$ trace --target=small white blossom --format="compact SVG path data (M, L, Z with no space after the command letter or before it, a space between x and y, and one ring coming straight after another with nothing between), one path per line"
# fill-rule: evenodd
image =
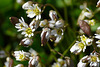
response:
M22 0L16 0L17 3L22 4L25 2Z
M95 34L95 38L100 39L100 34Z
M83 36L80 36L82 42L86 42L87 38L85 35L81 35Z
M39 61L39 57L37 56L32 56L34 57L30 57L29 64L36 66L34 67L38 66Z
M11 67L9 66L11 58L9 57L7 57L6 60L5 64L4 62L4 67Z
M55 20L51 20L47 22L49 22L49 25L47 25L51 28L54 28L55 26L56 21Z
M84 56L79 62L77 65L77 67L87 67L85 66L89 63L83 63L85 62L81 61L85 59L89 57L88 56Z
M55 43L57 43L62 39L63 35L64 34L63 29L53 29L55 30L51 30L51 35L55 36L56 38Z
M41 38L43 36L44 32L47 32L45 36L46 39L49 40L50 33L50 29L48 28L43 28L41 35Z
M24 38L24 40L23 38L19 45L28 46L32 45L33 41L33 40L28 38Z
M34 50L33 50L31 47L29 51L31 54L31 56L35 56L39 54Z
M26 13L28 14L27 17L32 18L36 16L36 20L42 19L41 18L41 10L38 6L38 4L33 4L29 1L25 3L22 7L23 9L27 10Z
M90 61L90 66L92 67L93 66L97 66L98 64L99 61L100 63L100 60L97 54L95 53L91 53L90 56L89 60L90 59L89 63Z
M24 31L23 30L21 34L24 35L26 36L24 37L28 37L31 38L29 37L34 36L34 33L32 33L36 30L33 25L33 20L29 25L28 27L28 24Z
M67 65L66 60L65 60L58 58L57 62L52 65L52 67L67 67Z
M54 67L61 67L60 63L55 63L51 66Z
M94 15L90 12L85 12L84 15L88 18L92 18Z
M100 7L100 0L98 0L96 7Z
M92 45L93 39L89 39L89 37L86 41L87 46L88 46Z
M52 20L56 20L57 19L57 15L56 11L50 10L49 12L49 16L51 19Z
M64 26L64 22L61 18L61 20L59 20L55 23L55 27L58 28L60 28Z
M91 21L90 19L88 24L90 24L88 25L94 26L96 22L95 21L93 18Z
M17 30L19 31L21 31L26 30L24 29L28 27L27 22L26 24L24 20L22 16L20 20L19 18L19 21L20 23L15 24L15 28L19 29Z
M25 53L22 49L22 51L14 51L14 55L16 59L16 60L20 61L24 61L25 60L29 57L30 53L26 52Z
M96 33L99 34L100 34L100 25L97 29Z
M81 42L76 41L76 43L72 46L70 50L72 54L73 53L78 54L82 51L85 52L86 46L87 45Z
M24 65L23 64L19 64L15 66L13 67L24 67Z
M48 21L46 19L42 21L41 21L39 25L41 27L46 27L48 25Z
M97 47L99 47L100 49L100 40L98 40L97 42L96 40Z

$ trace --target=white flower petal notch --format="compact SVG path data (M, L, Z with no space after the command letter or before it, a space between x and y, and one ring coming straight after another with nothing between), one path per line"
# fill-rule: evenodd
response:
M27 60L29 58L30 54L31 53L25 52L23 50L21 51L14 51L14 58L15 56L16 60L21 61Z
M38 4L33 4L31 3L33 2L29 1L27 2L24 4L23 4L22 8L28 11L25 12L28 14L27 17L32 18L34 18L36 15L36 20L40 20L41 18L41 10L39 6L38 8Z

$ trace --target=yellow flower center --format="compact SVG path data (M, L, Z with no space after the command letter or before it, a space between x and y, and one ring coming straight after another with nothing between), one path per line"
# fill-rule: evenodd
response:
M83 36L81 36L81 40L84 41L86 41L87 37L86 38L83 34Z
M38 8L34 9L33 11L36 15L40 15L38 14L40 13Z
M19 57L19 59L24 60L24 56L25 58L24 54L20 54Z
M33 12L37 15L39 15L39 13L40 13L38 8L34 8L36 9L31 10L33 9L28 9L27 13Z
M19 25L21 28L22 29L24 27L22 23Z
M90 20L89 23L89 25L93 26L95 24L95 20Z
M78 45L80 49L83 49L85 45L83 43L79 43Z
M97 57L95 56L91 56L91 60L92 62L96 62L97 61Z
M55 67L60 67L59 64L56 64Z
M97 41L100 42L100 40Z
M31 28L27 28L26 31L26 33L29 34L27 35L32 34L32 29Z

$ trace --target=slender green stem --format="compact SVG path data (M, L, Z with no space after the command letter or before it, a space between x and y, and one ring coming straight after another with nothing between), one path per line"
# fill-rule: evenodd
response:
M65 55L69 50L76 41L75 39L70 46L63 52L63 55ZM61 58L62 58L62 57L61 56Z
M68 20L67 13L67 8L65 3L64 0L63 0L64 8L64 18L66 23L68 24Z
M49 43L47 43L47 47L48 46L50 51L52 52L53 49L51 47ZM57 61L57 58L53 55L55 61Z
M49 6L53 8L57 13L60 18L63 19L62 17L56 8L51 4L45 4L45 6Z

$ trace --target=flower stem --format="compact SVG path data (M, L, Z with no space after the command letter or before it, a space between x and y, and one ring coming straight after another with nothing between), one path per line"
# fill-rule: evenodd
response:
M65 3L64 0L63 0L64 8L64 18L66 23L68 24L68 20L67 13L67 8Z
M51 47L49 43L47 43L47 47L48 46L50 51L52 52L53 49ZM57 58L53 55L55 61L57 61Z
M76 41L75 39L70 46L63 52L63 55L65 55L69 50ZM61 57L62 59L62 56Z

